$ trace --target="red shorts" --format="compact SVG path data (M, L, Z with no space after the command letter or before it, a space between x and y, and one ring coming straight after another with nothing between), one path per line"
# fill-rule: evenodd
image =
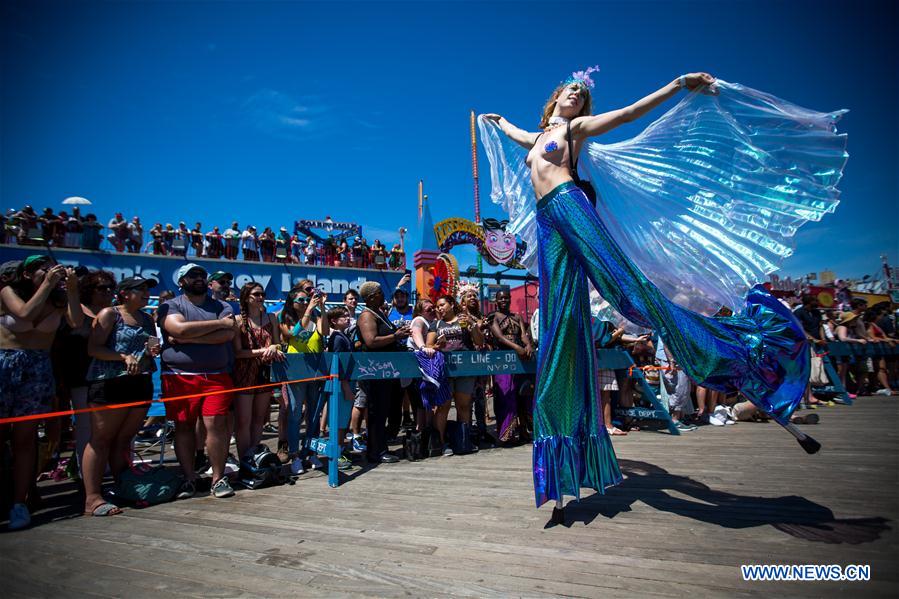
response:
M234 388L231 376L225 372L224 373L200 375L163 374L161 378L163 398L206 393L201 397L165 402L166 414L167 418L176 422L195 423L200 416L215 416L228 414L232 399L232 394L228 391Z

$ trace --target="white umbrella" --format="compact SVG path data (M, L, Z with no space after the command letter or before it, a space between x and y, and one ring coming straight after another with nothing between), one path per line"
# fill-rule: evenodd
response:
M69 197L62 201L62 204L67 205L92 205L91 201L85 198L76 196L71 196L73 197Z

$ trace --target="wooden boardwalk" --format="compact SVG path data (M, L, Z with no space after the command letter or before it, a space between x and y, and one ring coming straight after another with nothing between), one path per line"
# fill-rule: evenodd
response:
M6 597L337 596L523 596L646 597L651 596L742 597L898 596L897 525L899 518L899 398L861 398L854 407L820 408L821 424L810 428L825 448L816 456L806 456L791 437L774 425L743 423L725 429L709 427L678 437L647 431L614 440L626 481L603 497L589 495L568 509L568 526L547 527L551 506L534 509L529 447L383 466L357 474L338 489L328 488L324 473L310 472L292 486L240 492L232 499L199 498L103 518L61 517L71 512L71 485L56 484L45 487L49 508L29 531L0 534L0 576ZM870 582L743 582L738 566L753 563L871 565Z

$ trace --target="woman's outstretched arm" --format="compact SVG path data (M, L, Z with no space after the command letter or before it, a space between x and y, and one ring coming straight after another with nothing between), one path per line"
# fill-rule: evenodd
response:
M698 72L685 75L678 78L663 87L626 107L598 115L578 118L572 121L571 127L572 135L579 138L583 138L595 136L605 133L625 123L633 121L641 117L674 95L683 88L693 90L704 85L711 85L716 79L707 73Z
M508 121L503 117L497 114L488 113L483 116L497 123L501 130L513 141L517 143L526 149L531 149L535 143L539 133L531 133L519 128Z

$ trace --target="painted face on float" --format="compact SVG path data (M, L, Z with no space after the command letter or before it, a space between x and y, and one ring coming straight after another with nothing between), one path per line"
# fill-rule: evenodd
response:
M484 223L485 239L485 246L489 255L498 262L504 264L513 258L516 250L516 240L514 234L505 231L505 221L496 221L493 219L485 219Z

